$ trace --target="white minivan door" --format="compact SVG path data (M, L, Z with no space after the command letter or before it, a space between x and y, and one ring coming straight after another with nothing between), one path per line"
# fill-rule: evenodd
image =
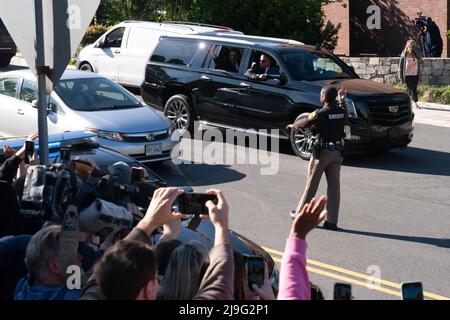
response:
M123 49L119 58L119 76L118 83L135 87L140 87L145 77L145 72L146 64L163 33L159 30L148 28L138 27L134 27L129 29L129 33L127 39L127 43L123 45Z
M96 47L96 52L95 54L97 62L98 73L114 81L118 81L119 61L121 54L124 33L125 31L125 27L120 27L113 30L105 36L104 40L98 43Z

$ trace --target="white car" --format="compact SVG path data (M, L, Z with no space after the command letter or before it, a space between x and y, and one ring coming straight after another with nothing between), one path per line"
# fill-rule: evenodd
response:
M72 70L66 70L50 96L47 120L49 134L67 131L75 131L84 130L97 134L95 140L101 145L131 156L142 162L167 160L180 155L172 155L172 150L179 142L179 137L172 135L173 125L161 112L157 111L141 102L132 94L119 85L108 79L96 74ZM37 97L36 91L37 87L36 79L30 69L1 73L0 78L0 136L20 136L27 135L38 129L36 101Z
M158 42L161 36L170 35L198 34L213 35L221 33L234 34L241 34L243 33L224 27L198 24L167 22L163 23L136 21L126 21L118 24L113 27L92 44L86 47L80 51L77 61L77 69L86 71L95 72L121 84L138 88L144 80L145 68L147 62Z

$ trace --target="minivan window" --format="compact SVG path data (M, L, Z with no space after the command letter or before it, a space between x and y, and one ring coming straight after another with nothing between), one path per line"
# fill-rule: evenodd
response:
M5 96L15 97L19 80L20 79L16 78L11 77L9 78L4 78L0 79L0 94L7 95Z
M131 28L129 34L127 44L127 49L134 49L153 50L158 41L161 35L158 30L143 28L139 28Z
M36 83L33 81L25 79L22 84L22 89L20 95L20 99L27 102L31 103L33 100L37 99L36 90Z
M106 36L104 43L104 47L121 47L123 36L125 29L123 26L122 28L118 28L114 30Z
M56 92L68 107L74 110L81 111L98 111L103 110L136 108L142 106L138 99L121 87L108 79L100 78L85 78L83 79L75 79L63 80L59 82L55 89Z
M181 65L187 66L191 61L196 53L200 49L200 45L198 42L192 41L164 40L166 41L161 41L155 49L152 55L150 60L152 61L170 64Z
M318 80L327 80L336 79L351 78L351 75L345 72L336 59L329 55L325 54L318 54L306 51L300 50L299 51L286 53L282 54L282 57L286 64L293 78L298 81L305 80L313 81Z

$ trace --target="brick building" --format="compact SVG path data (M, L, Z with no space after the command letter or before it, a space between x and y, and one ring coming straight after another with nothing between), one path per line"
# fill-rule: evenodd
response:
M446 36L446 32L450 29L450 0L343 0L341 3L337 2L324 6L325 18L335 24L341 23L338 44L335 50L335 54L350 56L399 56L408 38L417 39L418 31L414 24L414 20L417 16L417 12L421 12L425 16L431 17L439 27L444 44L442 57L450 57L449 41ZM380 8L380 28L368 29L367 21L374 22L370 18L374 11L367 13L368 7L374 4Z

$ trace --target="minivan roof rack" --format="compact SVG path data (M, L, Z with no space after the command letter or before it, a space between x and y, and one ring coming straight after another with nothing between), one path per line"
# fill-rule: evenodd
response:
M207 27L224 29L229 30L233 30L232 28L224 26L208 24L191 22L179 21L164 21L161 23L174 24L180 24L198 26Z

